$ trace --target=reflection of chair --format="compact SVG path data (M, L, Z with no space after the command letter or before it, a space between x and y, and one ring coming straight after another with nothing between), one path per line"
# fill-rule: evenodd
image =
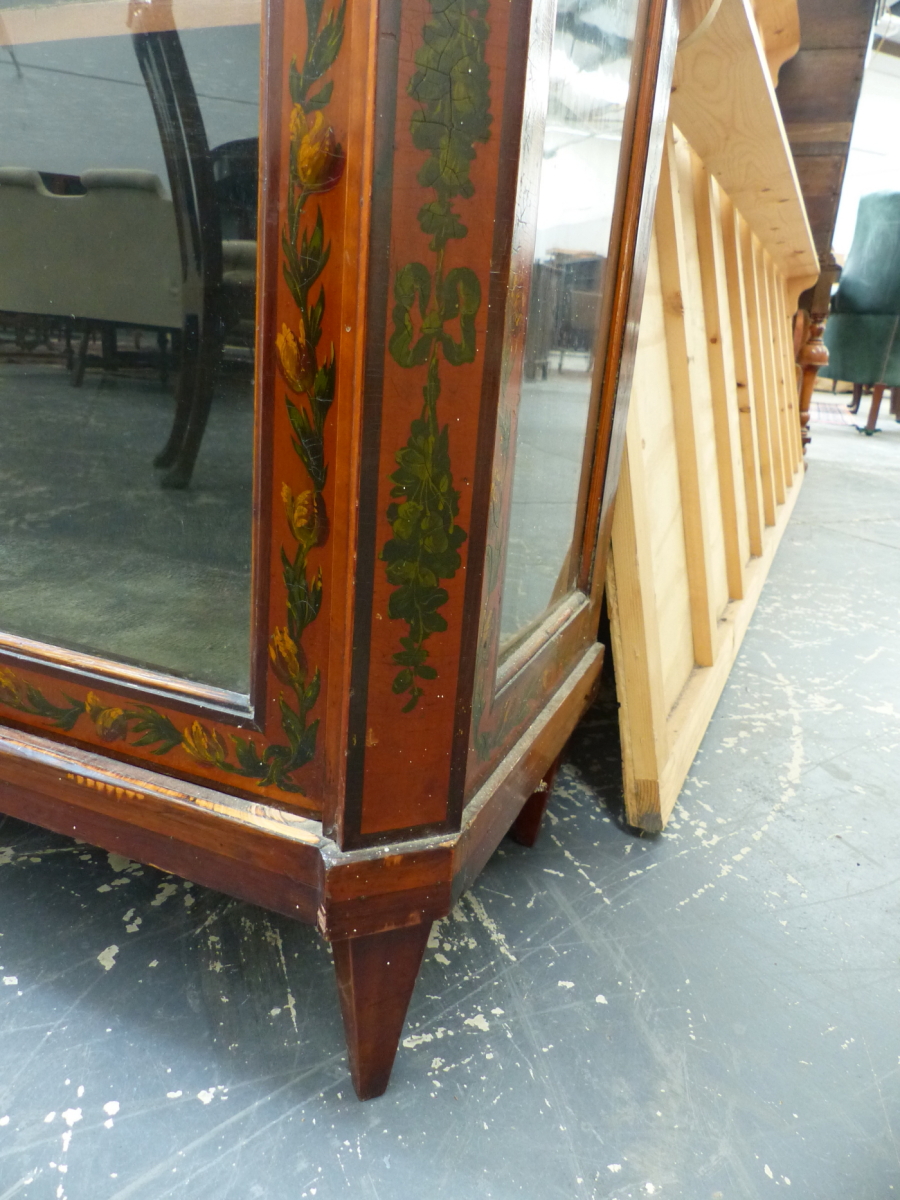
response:
M524 355L524 373L527 380L534 380L539 370L543 379L547 379L550 352L558 339L559 313L562 284L562 272L551 262L536 262L533 266Z
M225 328L228 333L242 333L252 347L255 339L257 247L256 240L225 240L222 244L223 272L222 279L222 309Z
M255 239L257 224L258 169L259 141L254 137L223 143L210 151L223 235L225 239Z
M588 371L592 368L605 259L598 255L554 251L547 260L535 262L533 266L524 357L524 372L526 379L533 380L540 370L543 380L547 378L550 352L558 353L558 371L563 372L566 351L587 352L589 360Z
M875 432L879 409L885 387L900 386L900 193L874 193L861 199L851 248L832 302L832 310L825 329L824 340L829 352L829 365L820 369L819 376L850 382L858 387L873 386L871 407L864 431L868 436Z
M222 234L212 163L202 116L178 33L170 28L158 31L134 32L133 41L138 63L146 84L158 126L170 183L181 252L183 312L181 362L176 393L176 411L168 442L155 459L155 466L168 469L162 486L180 488L188 485L208 418L223 347L222 276Z

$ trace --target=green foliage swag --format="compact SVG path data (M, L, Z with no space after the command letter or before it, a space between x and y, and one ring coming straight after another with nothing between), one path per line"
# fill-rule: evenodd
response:
M407 623L408 629L392 659L398 668L393 683L394 693L408 696L403 712L411 711L424 693L420 681L437 678L424 645L427 638L448 628L439 610L450 597L440 581L452 579L461 565L459 550L467 535L457 521L460 493L453 487L448 426L438 421L441 358L453 367L474 361L476 350L475 318L481 304L481 287L475 272L464 266L444 271L444 252L451 239L464 239L468 231L452 204L457 197L470 198L475 191L469 174L478 142L487 142L491 127L489 71L484 56L488 33L486 0L429 0L432 14L425 26L408 92L419 104L410 124L413 144L428 155L416 178L435 195L418 210L417 218L435 256L433 267L414 261L398 271L394 285L393 329L388 350L402 368L426 368L422 412L412 423L408 441L396 454L397 470L390 475L392 501L386 513L393 535L382 550L388 581L394 588L389 601L389 617Z

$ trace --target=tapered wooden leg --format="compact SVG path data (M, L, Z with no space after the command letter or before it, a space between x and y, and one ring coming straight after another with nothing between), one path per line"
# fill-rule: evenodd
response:
M526 801L522 809L510 829L510 836L521 845L531 847L535 845L549 800L555 777L561 761L561 754L553 763L546 773L539 787Z
M853 383L852 403L849 407L849 411L854 414L858 412L862 397L863 391L863 384Z
M427 922L375 934L333 941L333 952L353 1083L360 1100L381 1096L387 1087L414 986L432 924Z

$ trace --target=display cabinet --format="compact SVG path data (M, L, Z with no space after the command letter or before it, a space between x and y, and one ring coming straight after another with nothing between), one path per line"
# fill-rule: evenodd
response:
M385 1090L430 926L474 878L506 832L534 841L556 758L591 698L600 671L599 605L677 31L663 0L270 0L80 0L3 8L0 154L0 401L3 417L0 571L0 809L313 924L332 945L354 1084L363 1099Z

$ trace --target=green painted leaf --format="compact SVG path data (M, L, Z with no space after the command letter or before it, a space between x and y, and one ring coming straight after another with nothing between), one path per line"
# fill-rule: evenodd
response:
M302 73L298 70L297 65L296 58L292 58L289 70L289 90L293 104L302 104L305 97L305 91L306 87Z
M327 469L324 459L324 444L322 435L314 426L306 409L297 406L286 396L285 401L291 425L296 437L295 448L300 456L316 490L320 491L324 488L327 476Z
M404 692L409 688L413 681L413 674L410 669L406 668L399 672L395 677L392 684L392 689L395 694L399 694Z
M235 756L243 774L253 778L264 776L267 768L265 762L261 757L254 742L243 738L238 735L231 735L230 739L235 751Z
M330 101L332 94L334 85L333 81L329 81L313 96L307 98L304 105L305 111L311 111L322 108Z
M307 323L307 334L309 341L316 346L321 336L321 325L325 309L325 298L324 289L320 286L318 297L314 304L308 308Z
M319 696L321 679L319 670L317 669L312 679L308 684L303 694L303 704L306 711L309 711L315 704Z
M298 741L289 764L289 770L297 770L312 760L315 754L316 743L319 720L315 719L304 731Z
M292 751L296 750L305 732L303 720L290 706L282 696L279 701L282 727Z
M439 251L451 238L461 239L467 235L468 229L455 212L448 200L437 200L422 206L417 214L419 223L424 233L431 236L430 249Z
M325 73L333 64L341 47L344 28L345 0L342 0L340 7L332 11L325 25L312 42L307 53L304 75L308 87Z
M124 715L129 724L130 732L141 735L130 744L135 746L148 747L155 747L152 752L158 755L167 753L182 742L182 734L169 718L148 706L139 706L134 709L126 711Z

